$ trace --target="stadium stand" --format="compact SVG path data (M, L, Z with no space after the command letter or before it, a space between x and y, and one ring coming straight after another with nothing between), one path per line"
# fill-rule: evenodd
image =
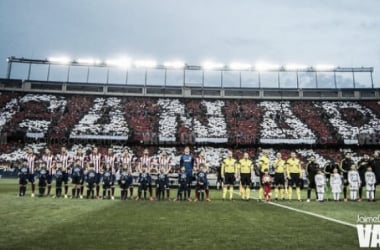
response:
M0 100L0 129L3 140L0 146L0 162L8 165L14 163L24 155L26 147L31 146L35 152L40 154L45 147L49 147L54 153L58 153L61 145L67 145L73 152L80 143L88 152L93 144L99 146L101 152L105 152L110 145L120 154L123 147L128 146L136 156L141 155L144 148L148 148L156 157L164 150L168 152L172 158L173 165L179 164L179 156L186 144L190 144L196 155L203 149L214 173L228 150L232 148L236 157L240 158L246 150L255 160L262 148L270 149L272 159L278 150L287 158L291 150L296 150L305 163L310 155L315 155L319 163L323 165L328 161L340 161L345 150L353 150L358 157L365 153L372 154L373 149L379 144L380 132L380 102L375 100L367 101L273 100L225 99L227 100L205 99L119 96L115 97L106 97L76 94L44 94L3 91ZM369 136L376 139L370 140L361 140L361 135Z

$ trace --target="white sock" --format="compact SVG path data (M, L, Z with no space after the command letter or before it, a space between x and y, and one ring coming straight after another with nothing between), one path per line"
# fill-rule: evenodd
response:
M325 194L321 193L319 194L320 200L321 201L323 201L323 197L324 195Z

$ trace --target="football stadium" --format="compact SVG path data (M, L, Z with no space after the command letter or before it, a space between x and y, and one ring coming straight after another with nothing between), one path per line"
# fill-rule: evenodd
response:
M357 249L363 247L380 248L380 90L374 66L349 62L344 65L320 64L271 63L259 60L206 60L193 64L185 60L154 60L149 56L119 56L102 58L103 54L84 57L55 53L27 56L9 49L4 59L0 84L0 249Z

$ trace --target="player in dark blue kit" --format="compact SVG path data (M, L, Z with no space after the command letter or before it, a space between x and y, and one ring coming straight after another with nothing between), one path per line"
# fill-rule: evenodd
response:
M106 199L111 199L111 188L113 181L113 177L112 170L109 168L105 168L102 175L103 191L103 199L108 198Z
M38 177L39 183L38 181L39 193L39 197L43 197L45 193L45 190L47 186L48 175L49 173L47 169L45 164L43 163L42 163L38 173Z
M64 174L62 168L62 164L58 163L57 166L55 173L56 187L55 197L58 198L60 198L62 194L62 190L63 176Z
M72 198L79 198L79 197L81 190L81 186L83 182L84 176L84 171L79 160L77 160L74 164L73 168L72 169L72 174L71 172L73 186L72 191Z
M90 163L88 172L87 173L85 177L87 184L87 199L89 199L91 194L91 198L94 199L94 190L98 177L97 179L97 174L95 170L94 169L94 164L92 163Z
M164 200L165 198L165 191L168 186L169 188L169 180L168 176L165 172L165 169L161 167L159 175L157 176L156 185L156 196L158 200Z
M188 201L192 201L191 196L190 198L191 192L191 186L193 179L193 173L194 163L195 161L193 156L190 152L190 149L187 145L184 150L184 154L181 156L180 161L180 165L181 167L184 166L187 177L186 192L187 190L187 199Z
M128 197L128 188L130 191L130 199L134 198L133 197L133 177L130 169L128 169L125 167L120 174L119 184L121 191L121 200L126 200Z
M196 193L196 197L195 201L202 200L203 202L206 190L208 190L208 182L206 170L206 166L204 164L200 164L199 168L199 172L197 174ZM208 201L209 201L208 197L207 200Z
M151 186L151 177L149 173L148 174L146 165L143 165L142 167L142 171L139 175L138 182L139 187L138 188L138 196L136 199L136 200L140 200L141 198L142 192L144 192L144 200L146 200L146 196L148 187Z
M19 196L25 196L27 184L28 182L29 173L28 162L26 161L24 161L19 169L18 178L19 176Z
M181 172L178 175L178 187L177 196L175 200L173 201L177 201L182 200L182 198L186 199L186 195L187 181L187 175L185 169L186 168L182 166L181 168Z

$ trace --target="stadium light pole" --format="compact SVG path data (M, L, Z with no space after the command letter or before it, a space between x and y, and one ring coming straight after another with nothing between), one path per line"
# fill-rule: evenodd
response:
M373 74L374 73L370 72L371 84L372 90L374 87L373 78Z
M89 83L90 67L88 65L87 70L86 83Z
M337 84L336 75L336 71L334 71L334 86L336 90L337 88Z
M50 75L50 70L51 64L48 64L48 68L47 77L47 81L49 81Z
M353 85L354 90L356 87L355 74L353 69L352 71Z
M242 73L243 72L239 71L239 85L241 89L242 87Z
M126 68L126 73L125 82L126 86L128 84L128 80L129 72L128 68Z
M67 81L68 83L70 79L71 67L72 66L68 65L67 77Z
M8 59L7 57L8 66L7 71L7 79L10 79L11 75L12 67L12 62L9 57Z
M279 89L281 85L280 80L280 73L278 70L277 75L278 87Z
M318 82L318 73L319 72L315 71L315 81L316 87L317 89L319 85Z
M27 80L30 80L31 72L32 63L29 63L28 71Z
M261 87L261 72L258 72L258 84L260 90Z

